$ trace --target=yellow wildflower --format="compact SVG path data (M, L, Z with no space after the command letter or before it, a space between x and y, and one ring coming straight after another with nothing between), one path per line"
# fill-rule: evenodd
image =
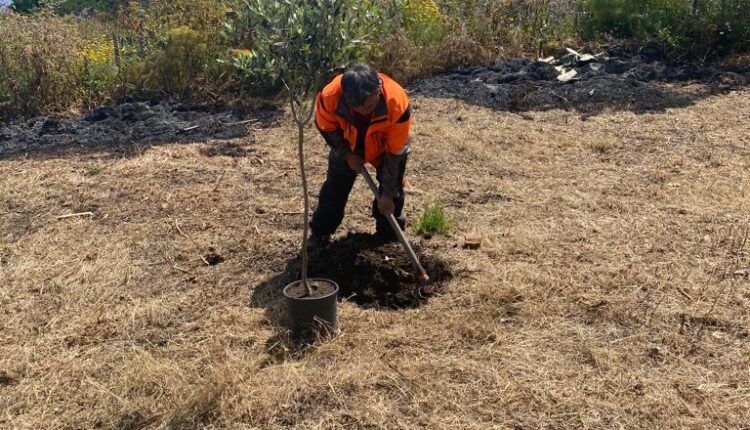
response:
M81 51L82 58L91 63L108 63L112 61L114 57L114 47L112 41L105 37L100 37L95 39L86 41Z

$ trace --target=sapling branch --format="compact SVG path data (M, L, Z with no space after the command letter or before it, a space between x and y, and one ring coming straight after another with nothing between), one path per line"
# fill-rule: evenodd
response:
M298 136L298 152L299 164L302 181L302 187L304 206L302 219L303 223L303 233L301 255L302 253L302 278L301 280L306 291L306 296L312 296L312 291L308 281L308 254L307 250L308 228L309 199L306 174L304 160L304 119L300 114L300 104L296 97L296 86L292 85L289 89L290 95L290 104L294 120L297 126Z

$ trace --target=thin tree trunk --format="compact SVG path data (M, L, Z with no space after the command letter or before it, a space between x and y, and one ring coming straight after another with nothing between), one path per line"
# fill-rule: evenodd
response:
M307 250L308 224L309 202L307 181L304 160L304 146L303 142L304 134L304 123L296 119L296 121L298 128L298 152L302 182L303 198L304 202L303 221L302 259L302 281L308 296L312 295L312 292L308 282L308 254Z
M307 180L305 167L304 146L304 127L310 120L314 111L312 103L308 106L303 102L297 102L297 91L298 87L293 81L290 87L288 84L290 106L292 111L293 117L298 129L298 154L302 185L304 208L302 220L303 220L302 261L302 282L306 292L306 296L311 296L312 292L308 280L308 258L307 245L309 225L308 219L309 215L309 202Z

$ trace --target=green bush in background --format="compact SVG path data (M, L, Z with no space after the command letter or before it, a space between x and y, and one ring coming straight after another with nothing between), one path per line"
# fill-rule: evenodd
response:
M13 6L24 14L6 13L0 16L0 118L64 111L71 108L87 108L125 95L151 99L170 97L202 103L230 103L240 98L273 96L283 88L265 46L258 46L254 25L243 21L244 0L16 0ZM403 82L433 74L455 65L489 62L501 56L543 56L563 54L565 47L578 48L581 40L590 43L623 39L660 42L681 58L708 59L750 51L750 8L747 0L376 0L367 11L370 20L378 24L367 31L367 43L358 44L351 57L366 60ZM68 13L82 14L86 19L72 19ZM283 6L283 0L269 0ZM81 13L95 9L98 14Z
M580 34L586 39L595 40L603 35L609 35L616 38L631 39L657 40L684 52L691 53L704 57L711 54L725 55L734 52L741 52L750 49L750 8L746 0L585 0L584 5L585 16L580 29Z
M210 60L207 42L201 33L183 25L167 31L164 45L150 51L142 61L132 63L128 81L136 91L151 94L173 95L182 98L196 85L198 80L202 77Z
M123 91L131 95L150 98L167 96L181 99L217 101L211 98L224 92L232 78L228 67L223 67L219 60L227 60L229 44L225 30L225 22L230 9L229 2L220 0L183 0L178 2L166 0L151 0L147 4L132 1L118 11L115 23L121 51L124 87Z
M116 64L115 51L115 46L112 36L103 34L90 37L83 41L81 53L82 59L82 67L79 73L79 78L78 82L82 105L86 108L94 108L113 95L119 83L119 69Z
M627 38L636 36L641 23L642 1L636 0L588 0L586 3L586 9L589 14L583 25L583 34L589 38L593 38L605 33L615 37Z
M41 9L50 9L59 14L78 13L88 10L93 10L110 14L116 11L117 6L126 2L115 0L14 0L12 4L14 9L20 13L31 13Z
M14 0L12 4L14 10L20 13L29 13L40 7L40 0Z
M427 46L440 43L445 36L446 26L446 17L438 7L434 0L407 0L403 5L403 23L404 29L409 39L423 46Z

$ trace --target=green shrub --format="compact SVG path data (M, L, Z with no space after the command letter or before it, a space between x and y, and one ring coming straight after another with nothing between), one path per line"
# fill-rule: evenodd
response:
M13 6L14 10L20 13L31 13L41 9L48 9L60 14L77 13L90 8L102 12L114 12L119 2L116 0L13 0Z
M184 97L189 89L193 88L205 70L209 60L207 44L200 33L186 26L181 26L168 31L166 42L162 48L152 50L142 63L135 63L131 65L130 83L138 90L151 94L155 93Z
M587 39L595 39L604 34L617 38L629 38L657 40L684 51L698 53L703 57L712 52L719 54L744 51L750 48L750 11L745 0L586 0L584 6L586 13L580 29L581 35Z
M119 84L119 69L116 63L115 48L115 42L111 36L97 35L84 41L82 50L83 62L79 77L79 84L84 107L89 108L95 107L114 94Z
M146 4L139 2L131 2L119 10L116 21L122 51L123 75L127 91L134 95L150 97L172 96L195 99L208 99L227 91L236 71L219 60L227 61L228 42L225 25L226 17L229 10L228 1L188 0L177 2L165 0L152 0Z
M600 33L606 33L612 36L629 38L635 36L639 21L640 21L642 9L641 1L625 0L587 0L586 7L590 14L583 27L583 31L584 35L591 37Z
M29 13L37 9L40 5L40 0L14 0L12 4L14 10L20 13Z
M700 8L691 13L692 20L687 20L686 31L687 35L691 42L702 50L710 48L721 54L725 54L733 52L745 52L750 50L750 9L746 0L697 0L693 2Z
M403 8L403 23L405 32L411 40L422 46L436 45L440 43L445 34L445 24L446 18L440 10L434 0L407 0Z
M427 236L437 234L441 234L445 235L449 234L453 227L453 222L445 212L443 205L438 202L436 202L427 207L420 218L415 227L415 230L418 235Z
M272 64L273 60L268 58L266 53L257 53L251 50L247 50L249 53L243 55L241 54L230 55L229 61L238 69L239 75L239 84L242 90L251 95L264 97L277 94L283 87L283 83L279 75L269 70L265 65Z

